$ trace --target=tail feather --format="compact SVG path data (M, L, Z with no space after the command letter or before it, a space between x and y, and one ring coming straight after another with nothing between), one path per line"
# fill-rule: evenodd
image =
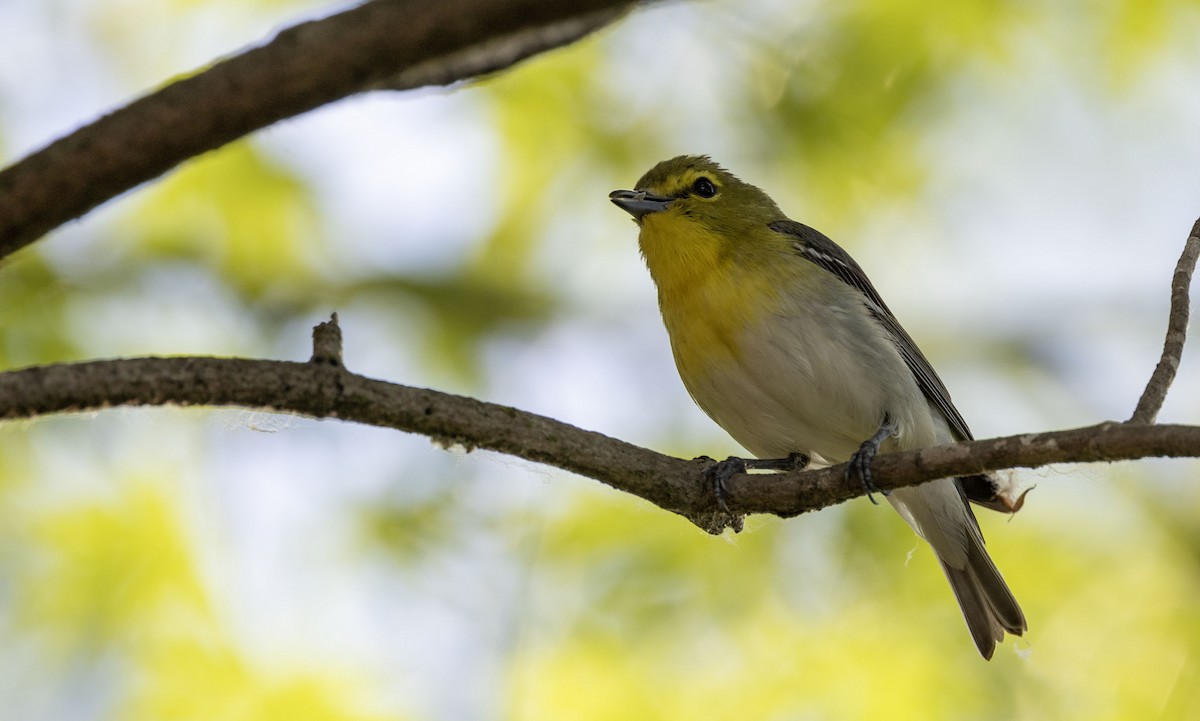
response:
M1005 631L1019 637L1027 628L1025 617L1019 605L981 543L972 538L965 568L955 568L943 561L941 565L959 604L970 632L981 655L986 659L990 659L997 644L1002 641Z
M1020 636L1027 628L1025 617L1016 600L986 551L982 535L957 479L949 478L913 487L893 490L888 499L901 515L932 547L952 588L976 645L983 657L989 659L1006 632Z

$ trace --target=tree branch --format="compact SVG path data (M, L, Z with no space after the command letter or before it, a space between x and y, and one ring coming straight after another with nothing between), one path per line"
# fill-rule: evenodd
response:
M1192 228L1173 275L1171 287L1171 303L1165 340L1161 357L1128 423L1154 424L1179 366L1186 338L1189 315L1189 289L1200 251L1200 218Z
M678 459L535 414L464 397L384 382L349 373L340 363L340 335L335 318L314 330L314 358L307 363L221 358L137 358L50 365L0 373L0 419L31 418L54 413L97 410L118 406L230 406L345 420L426 435L441 444L486 449L561 468L597 480L689 518L711 532L738 526L739 517L717 512L706 470L711 461ZM945 477L1048 464L1130 460L1153 456L1200 457L1200 427L1106 423L1091 427L977 441L878 456L872 466L880 489L898 488ZM787 517L833 505L864 494L861 484L844 478L844 464L820 470L767 475L736 475L728 484L727 504L738 513L768 513Z
M124 106L0 171L0 259L20 249L51 230L127 190L160 175L184 161L278 121L362 91L381 88L408 89L432 84L443 85L499 70L533 54L571 42L614 20L637 3L633 0L439 0L374 0L341 13L286 29L266 44L246 51Z

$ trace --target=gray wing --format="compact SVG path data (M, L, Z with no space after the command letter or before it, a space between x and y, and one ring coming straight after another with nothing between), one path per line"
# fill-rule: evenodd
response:
M912 373L925 397L943 413L958 440L972 440L973 436L965 421L955 407L945 386L913 340L901 326L860 267L842 248L820 232L804 224L789 220L781 220L768 224L773 231L789 236L797 253L862 293L869 311L889 334L901 356Z
M1020 636L1028 626L1017 602L984 549L982 536L968 499L993 509L1013 511L1019 509L1008 506L996 495L994 485L986 474L955 478L957 488L976 533L969 536L967 567L958 569L939 559L979 651L988 660L1006 631ZM973 438L965 422L952 403L947 389L909 335L904 331L858 264L842 249L821 233L800 223L785 220L769 223L770 228L793 239L793 248L802 256L862 293L868 310L889 334L926 398L941 410L959 441Z

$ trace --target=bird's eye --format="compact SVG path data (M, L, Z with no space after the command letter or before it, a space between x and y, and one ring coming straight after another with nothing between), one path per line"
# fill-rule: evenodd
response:
M717 189L713 183L706 177L700 177L692 184L692 189L695 194L703 198L713 198L717 193Z

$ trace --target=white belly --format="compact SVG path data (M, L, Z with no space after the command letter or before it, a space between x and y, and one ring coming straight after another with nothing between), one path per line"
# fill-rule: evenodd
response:
M954 440L944 416L929 404L887 332L870 315L859 292L831 276L807 287L806 298L784 295L772 310L754 317L714 315L721 306L708 307L704 293L696 293L686 308L664 314L681 377L695 401L725 430L756 457L783 457L795 451L808 454L816 466L846 462L879 428L886 414L897 424L898 435L885 441L883 450L907 450ZM982 540L954 479L941 480L895 491L887 498L909 524L932 545L941 560L953 568L965 568L970 540L981 546ZM709 348L719 341L724 348Z
M681 373L692 397L714 420L750 452L759 457L783 457L794 451L810 454L819 465L845 462L879 427L886 412L899 424L900 435L890 443L894 448L917 448L943 440L933 413L891 340L869 315L856 291L841 285L828 287L819 301L785 300L781 308L739 332L737 356L720 358L703 372Z

